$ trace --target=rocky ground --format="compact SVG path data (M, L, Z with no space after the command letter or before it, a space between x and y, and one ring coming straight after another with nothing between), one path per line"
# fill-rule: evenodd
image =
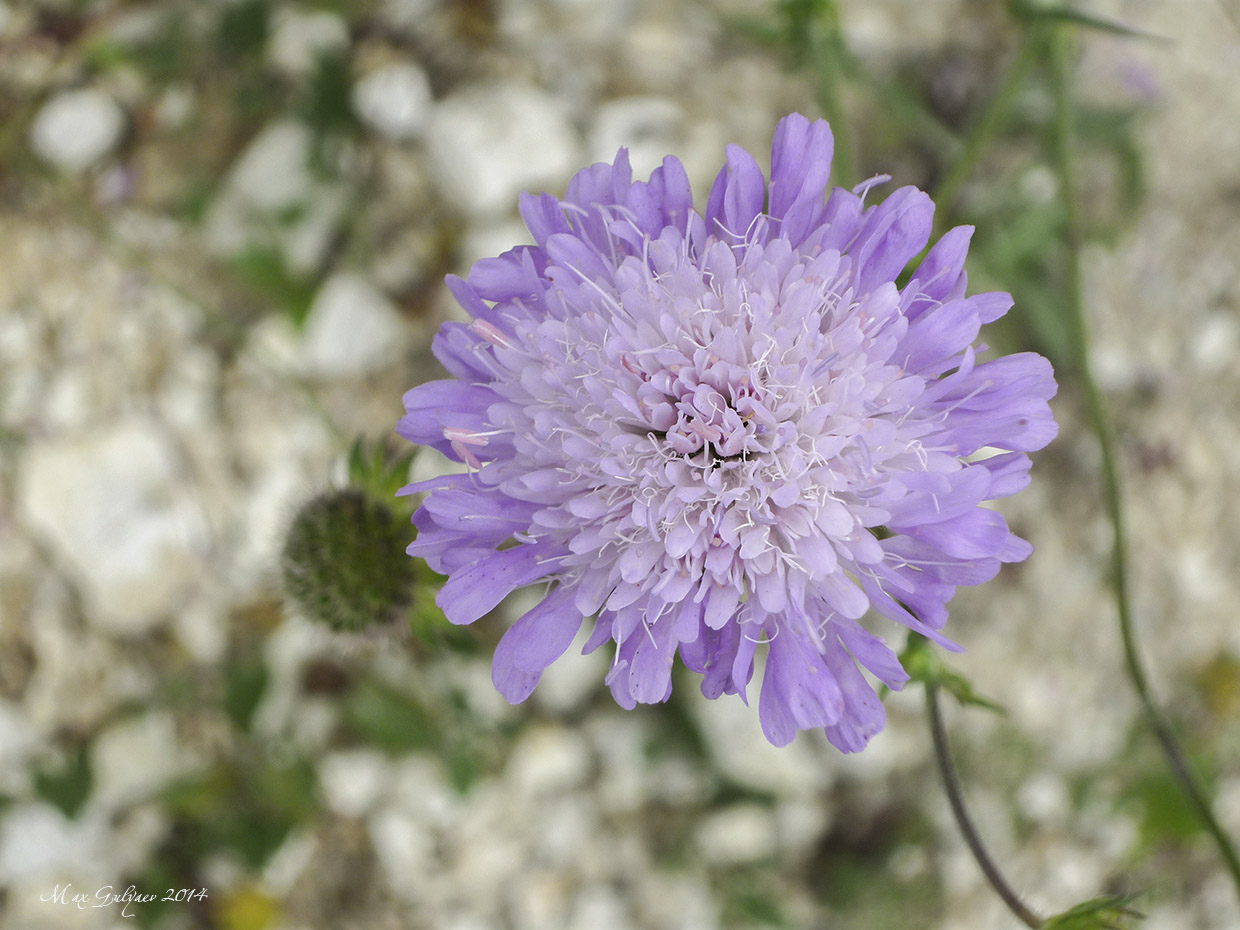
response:
M861 755L845 758L811 735L777 751L764 742L753 710L680 688L669 707L623 713L604 694L599 655L559 662L526 708L510 709L493 691L483 650L430 649L396 633L342 640L282 603L277 566L285 528L304 499L344 477L344 454L354 437L390 435L404 389L437 374L428 341L440 321L456 315L441 278L525 239L513 206L520 190L560 189L573 171L628 144L637 174L678 153L702 196L729 141L763 152L776 118L794 108L816 113L811 80L725 23L756 8L739 0L388 0L372 3L168 3L0 3L0 914L12 929L134 927L119 909L45 901L55 890L206 888L199 901L134 905L142 924L176 928L551 928L934 927L946 930L1013 926L959 841L935 779L917 692L890 697L890 728ZM1095 355L1122 445L1138 624L1157 691L1173 705L1231 831L1240 834L1240 535L1240 286L1235 153L1240 150L1240 16L1233 4L1112 0L1088 6L1167 40L1153 43L1090 33L1075 86L1085 100L1134 110L1145 198L1111 238L1089 245L1085 265ZM968 651L955 664L1009 712L952 711L950 723L978 822L1020 888L1047 911L1105 891L1141 890L1149 930L1221 930L1240 924L1234 891L1171 789L1124 678L1105 569L1110 536L1078 391L1069 379L1056 405L1063 437L1038 459L1033 486L1004 509L1038 553L984 589L960 593L952 624ZM1010 37L986 3L885 1L842 9L847 45L880 77L920 68L941 83L940 98L975 92ZM924 162L856 127L860 175L924 171ZM1031 205L1055 196L1055 178L1036 166L1016 176ZM1086 203L1114 179L1086 159Z

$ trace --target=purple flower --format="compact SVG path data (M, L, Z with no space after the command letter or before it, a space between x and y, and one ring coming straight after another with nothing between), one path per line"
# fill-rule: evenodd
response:
M978 327L1003 315L1013 303L1003 292L967 296L964 263L972 228L945 233L902 289L895 279L929 241L934 204L910 186L867 208L864 190L828 189L833 140L828 126L794 113L775 130L770 183L747 151L732 145L702 214L696 213L684 168L669 156L647 182L632 182L626 153L578 173L564 198L523 195L521 211L536 243L481 262L447 284L474 322L444 324L433 350L452 376L407 392L399 433L469 465L469 471L408 486L403 493L430 492L414 518L419 537L408 549L449 577L437 600L452 623L471 624L523 585L542 584L546 597L508 629L494 656L493 681L509 701L521 702L592 617L586 652L615 643L607 685L623 707L668 699L674 656L701 676L704 695L746 695L759 649L767 653L758 706L764 734L778 746L817 726L843 751L859 751L885 723L883 708L861 668L894 689L908 679L892 650L859 623L870 609L951 649L960 649L940 633L955 586L979 584L1032 551L985 502L1013 494L1028 484L1029 452L1044 447L1058 431L1047 402L1057 390L1048 361L1029 352L978 362Z

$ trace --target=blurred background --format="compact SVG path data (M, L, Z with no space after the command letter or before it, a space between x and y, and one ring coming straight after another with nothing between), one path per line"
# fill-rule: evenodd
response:
M1240 927L1234 891L1176 789L1125 680L1107 570L1111 531L1100 502L1099 451L1086 423L1067 312L1079 257L1097 374L1113 416L1126 487L1137 625L1155 682L1230 831L1240 834L1240 416L1240 10L1234 0L922 0L306 0L4 0L0 12L0 925L15 930L133 927L240 930L653 930L1015 927L960 842L936 778L918 688L887 698L890 726L863 754L846 758L810 733L780 751L766 745L752 707L702 700L686 678L666 705L623 713L602 686L605 656L565 656L524 707L510 708L491 687L488 655L505 626L502 616L450 631L434 606L435 578L400 556L410 603L362 630L329 629L282 594L280 556L299 507L325 490L352 485L406 519L384 491L409 471L391 438L403 390L440 374L428 345L440 322L460 316L441 279L528 239L514 212L520 190L561 192L573 171L627 146L642 178L669 152L684 160L701 204L729 141L766 158L776 119L793 109L833 120L841 185L884 172L935 195L939 229L975 222L971 286L1013 291L1018 308L987 336L992 346L1048 353L1059 370L1061 439L1035 458L1034 486L1003 508L1037 554L954 602L951 633L970 650L950 662L1007 715L950 706L948 723L978 826L1018 888L1046 914L1102 892L1134 893L1151 930ZM92 908L52 898L67 885L91 898L103 887L182 899ZM1070 122L1078 190L1065 189L1056 139ZM441 463L421 452L412 473L432 475Z

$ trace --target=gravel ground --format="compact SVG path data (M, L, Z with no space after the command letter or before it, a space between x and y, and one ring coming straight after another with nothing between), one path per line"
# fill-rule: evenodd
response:
M324 53L347 58L357 141L328 155L347 170L315 171L316 138L288 107L239 136L209 85L153 83L132 69L86 66L86 51L142 41L159 29L161 6L99 5L87 31L67 35L70 4L0 2L0 208L0 915L12 929L133 927L117 906L85 909L44 900L64 883L89 894L106 885L163 893L154 876L195 876L209 900L165 908L162 927L619 929L768 927L771 901L791 927L1014 927L961 845L935 782L917 693L890 698L891 727L860 756L844 758L810 735L779 751L765 744L751 708L684 697L669 711L622 713L603 697L598 656L558 663L526 709L512 710L492 690L484 656L427 655L397 637L342 641L281 605L276 567L284 530L301 501L343 476L343 451L355 435L389 435L405 388L437 374L428 339L453 308L440 277L524 239L513 208L521 189L560 189L575 169L629 144L637 174L675 152L703 193L731 140L762 152L778 114L814 106L808 82L720 28L718 15L751 5L640 0L389 0L375 5L366 31L323 9L279 4L261 57L288 89L306 85ZM1086 252L1086 282L1099 373L1116 417L1127 485L1137 619L1156 687L1199 736L1226 826L1240 835L1239 625L1240 579L1240 231L1235 153L1240 150L1240 24L1223 3L1116 0L1089 8L1170 40L1143 44L1098 35L1087 42L1077 88L1090 100L1139 102L1148 196L1127 230ZM1033 486L1004 509L1037 555L954 602L960 669L1009 713L952 712L950 720L979 824L1021 889L1048 911L1107 890L1144 888L1148 930L1219 930L1240 926L1233 890L1200 837L1149 847L1126 790L1159 768L1125 681L1105 573L1109 534L1079 399L1069 387L1055 404L1063 436L1038 460ZM225 843L188 853L176 825L256 816L245 786L224 792L226 809L195 818L168 793L224 759L237 771L272 771L314 799L259 866ZM976 3L884 1L844 10L849 45L879 72L954 44L968 51L990 35ZM343 692L362 680L370 695L409 691L485 763L465 791L442 751L349 738ZM242 729L225 709L232 669L264 668L268 684ZM238 283L236 256L259 256L289 277L263 289ZM78 763L91 772L83 797L58 806L46 785ZM188 211L182 200L198 178L187 166L216 166L218 178ZM702 744L686 746L676 732L687 719ZM1031 171L1031 192L1054 181Z

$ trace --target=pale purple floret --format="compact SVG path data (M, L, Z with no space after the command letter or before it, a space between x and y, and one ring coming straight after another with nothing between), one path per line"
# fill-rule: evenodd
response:
M409 390L399 433L469 465L469 471L411 485L405 493L429 492L414 520L419 537L408 549L449 577L437 601L452 623L472 623L516 589L539 582L546 597L507 632L494 655L494 683L509 701L521 702L592 617L586 651L615 643L607 684L622 707L668 699L674 656L700 675L705 695L746 694L759 650L767 653L758 710L767 739L783 746L801 729L822 728L842 751L858 751L885 725L883 707L860 667L893 689L908 679L891 649L856 622L872 610L951 649L959 648L940 633L956 586L979 584L1032 551L985 502L1011 495L1028 484L1029 452L1044 447L1058 432L1047 402L1057 390L1048 361L1028 352L979 363L978 331L1012 306L1006 293L965 294L969 226L945 233L902 289L894 280L929 241L934 206L927 194L907 186L868 208L859 194L828 186L833 139L826 123L793 114L776 128L769 184L748 152L731 145L702 215L695 211L684 167L669 157L647 182L632 182L626 154L578 173L564 198L524 195L520 209L536 243L475 264L467 280L449 278L449 286L474 323L447 323L435 339L434 352L453 376Z

